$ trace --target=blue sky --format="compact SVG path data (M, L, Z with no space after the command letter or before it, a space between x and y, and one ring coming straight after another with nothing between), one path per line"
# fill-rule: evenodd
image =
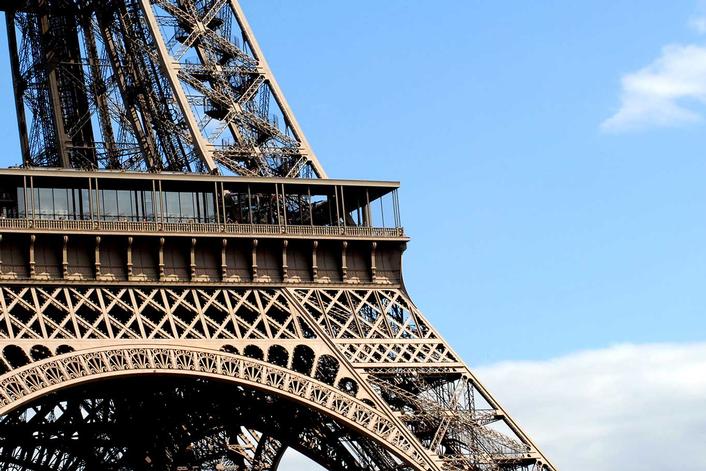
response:
M702 450L706 426L705 399L706 341L706 250L706 4L693 1L622 0L526 1L399 0L342 2L315 0L243 0L244 7L277 78L324 167L332 177L401 180L402 219L412 240L405 257L405 282L416 303L471 366L475 367L563 469L629 469L649 449L654 469L704 470ZM7 56L0 52L0 166L20 162ZM0 32L0 49L6 49L4 32ZM659 463L666 456L683 462Z
M412 239L405 259L406 285L418 305L471 365L518 359L544 359L578 350L599 348L625 342L703 341L705 329L706 229L706 140L703 122L608 131L600 126L621 107L621 78L653 63L668 44L706 44L706 39L688 24L702 13L697 2L627 1L460 1L428 2L404 0L341 2L246 1L246 11L275 72L321 161L333 177L400 179L403 221Z
M706 44L692 23L700 12L696 2L573 1L431 2L400 0L346 2L247 0L243 4L265 53L303 127L329 174L336 177L401 180L403 221L412 239L405 260L407 287L419 306L469 363L486 364L502 360L545 359L577 350L598 348L624 342L696 341L704 339L706 258L702 246L706 238L706 171L704 125L698 121L672 127L649 126L617 132L600 128L602 123L620 109L621 78L654 62L666 44ZM14 112L7 57L0 61L0 137L5 143L0 165L19 162Z

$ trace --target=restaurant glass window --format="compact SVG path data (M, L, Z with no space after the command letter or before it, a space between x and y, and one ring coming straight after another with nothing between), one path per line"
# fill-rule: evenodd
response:
M117 190L116 193L118 220L134 220L137 216L136 208L135 207L132 196L132 192L128 190Z
M164 215L167 222L180 222L180 218L181 214L180 209L180 204L179 193L175 192L165 192L164 197Z
M164 215L167 222L190 222L207 223L215 221L215 214L214 197L212 193L198 192L170 192L168 191L164 193Z
M118 207L117 194L116 190L100 190L101 202L101 214L104 220L116 220L118 216Z
M245 224L250 223L253 216L253 209L250 203L252 199L247 192L235 192L227 191L224 198L226 217L226 222L229 223Z
M155 217L154 209L153 196L152 191L145 191L141 193L142 199L142 216L144 220L150 221L154 221Z
M4 219L7 218L16 218L18 211L18 203L16 195L12 190L8 191L0 185L0 218Z
M196 194L187 192L180 192L179 195L180 212L181 218L181 222L190 222L195 221L197 217L195 205L195 201Z
M154 211L151 191L135 190L120 190L104 189L100 191L101 211L102 219L107 220L130 221L140 222L149 221L154 221Z
M35 217L41 219L56 219L61 220L68 219L77 220L90 218L88 199L88 191L83 189L61 188L34 188L33 191L27 193L30 201L25 201L25 191L20 186L17 190L17 205L19 217ZM34 206L34 212L32 209L32 203Z
M18 187L17 190L18 214L18 218L28 218L28 209L25 200L25 191L23 187Z

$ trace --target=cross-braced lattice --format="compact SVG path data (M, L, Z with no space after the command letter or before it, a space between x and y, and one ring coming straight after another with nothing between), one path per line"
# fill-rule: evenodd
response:
M439 470L557 470L411 302L402 281L401 258L408 240L401 225L395 182L328 181L271 73L237 0L13 0L4 2L23 163L23 168L0 170L0 468L10 470L95 470L260 471L277 469L286 449L293 448L330 470L424 471Z

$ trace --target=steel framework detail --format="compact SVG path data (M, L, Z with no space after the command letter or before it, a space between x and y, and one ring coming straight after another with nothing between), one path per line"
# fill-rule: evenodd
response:
M185 1L181 0L26 0L0 7L5 9L24 165L86 169L139 169L213 173L220 172L251 176L326 177L324 172L300 128L263 55L239 4L234 0Z
M100 470L251 471L276 470L286 449L293 448L329 470L424 471L553 471L557 469L416 308L405 288L400 267L408 239L401 226L396 183L328 180L284 97L236 0L11 0L0 5L6 20L23 166L0 171L0 469L80 471Z

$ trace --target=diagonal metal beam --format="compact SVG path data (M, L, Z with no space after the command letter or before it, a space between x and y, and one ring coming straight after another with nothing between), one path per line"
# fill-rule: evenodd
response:
M196 119L193 114L187 98L178 77L178 70L170 55L165 43L152 7L149 0L140 0L142 11L145 16L147 23L156 45L157 45L159 57L163 70L166 74L178 105L185 118L195 149L203 161L210 173L217 173L218 169L206 140L201 133Z
M271 70L267 61L257 41L241 7L237 0L230 0L231 6L235 14L236 20L240 26L246 40L264 72L266 79L272 90L274 98L282 110L285 118L290 126L301 146L317 176L321 178L327 178L326 173L317 158L300 126Z

